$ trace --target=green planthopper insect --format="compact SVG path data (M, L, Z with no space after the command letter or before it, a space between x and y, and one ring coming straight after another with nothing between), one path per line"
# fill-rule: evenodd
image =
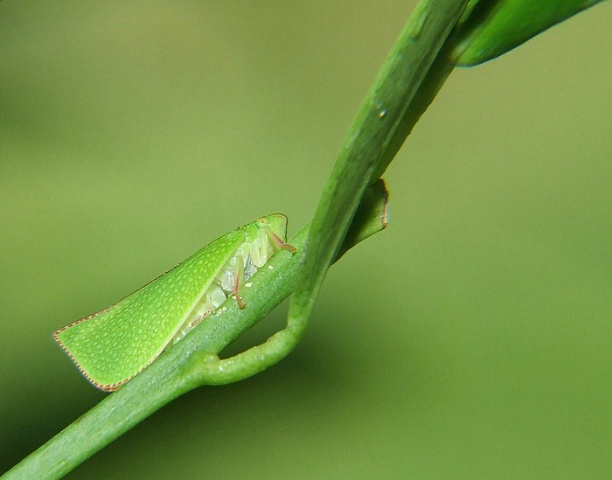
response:
M280 214L273 214L239 228L217 239L174 268L118 302L114 305L70 324L54 332L54 338L68 354L88 380L98 388L107 391L115 390L139 373L154 361L162 351L185 336L191 329L221 305L232 294L241 309L246 307L239 294L239 288L281 248L296 252L293 247L285 243L287 218Z

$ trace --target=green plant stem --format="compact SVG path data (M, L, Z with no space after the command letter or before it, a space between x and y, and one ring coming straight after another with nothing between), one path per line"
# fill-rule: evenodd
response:
M345 141L319 203L309 235L303 265L299 273L288 316L287 329L294 332L294 341L298 341L305 328L317 295L329 266L343 240L359 202L367 186L377 180L386 168L410 131L447 76L442 75L434 88L423 87L423 82L446 40L462 14L468 0L421 0L418 4L392 49L361 107ZM431 97L427 101L416 99L419 92ZM286 353L291 352L291 345L287 344Z
M228 301L222 311L207 318L183 340L171 348L145 371L72 424L4 475L4 479L45 479L60 478L109 443L170 401L196 386L229 383L254 374L277 362L294 349L302 334L326 272L333 259L366 236L365 231L374 232L380 230L380 215L370 217L372 229L362 229L361 218L355 212L367 189L385 170L422 114L433 99L454 67L449 53L459 40L451 33L469 0L421 0L390 53L363 104L350 130L320 201L312 226L303 228L291 241L301 254L293 256L284 251L274 256L268 267L257 273L258 281L241 296L249 308L240 311L235 302ZM291 293L297 277L296 291L292 299L287 327L265 343L229 359L219 359L218 353L240 336ZM474 17L472 25L463 32L463 37L481 42L469 47L477 54L486 47L499 54L516 44L516 39L506 40L505 20L515 23L509 31L524 30L524 22L515 22L514 8L526 9L528 19L534 19L529 12L534 2L496 2L508 9L501 21L490 26L491 32L484 31L487 20ZM546 27L547 15L541 15L540 26L531 29L537 33ZM346 232L351 222L356 226L355 235ZM561 8L559 3L551 0L550 7ZM584 8L579 0L571 0L574 5ZM586 0L586 6L599 0Z

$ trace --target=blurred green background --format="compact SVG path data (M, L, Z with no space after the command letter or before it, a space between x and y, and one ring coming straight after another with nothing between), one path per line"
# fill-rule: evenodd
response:
M609 478L612 473L612 354L612 185L611 5L606 2L556 27L502 58L474 69L455 71L385 176L391 191L392 220L388 230L359 246L330 271L304 342L285 362L248 381L223 388L202 388L175 401L74 471L68 478L294 478L544 479ZM310 219L349 123L415 2L27 2L0 2L0 408L0 471L4 471L106 396L85 382L51 338L52 330L108 305L152 279L216 237L263 214L280 211L289 215L291 233ZM257 339L283 322L282 307L257 334Z

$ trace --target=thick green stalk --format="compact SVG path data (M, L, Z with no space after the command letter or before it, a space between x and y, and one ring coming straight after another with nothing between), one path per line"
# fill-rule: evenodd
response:
M423 110L412 113L411 107L434 61L467 4L467 0L421 0L414 11L392 49L365 100L348 134L319 203L311 228L304 260L291 301L287 325L293 341L297 342L305 328L317 295L329 266L343 240L359 202L367 186L376 180L390 162ZM286 354L293 349L288 341L286 348Z

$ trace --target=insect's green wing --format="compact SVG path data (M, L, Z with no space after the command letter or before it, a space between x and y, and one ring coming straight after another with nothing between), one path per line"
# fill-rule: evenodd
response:
M75 322L55 332L54 337L75 362L83 374L97 387L104 390L114 390L148 366L164 349L175 335L223 266L247 239L248 234L258 230L255 222L242 228L237 229L217 239L165 274L125 298L113 306Z

